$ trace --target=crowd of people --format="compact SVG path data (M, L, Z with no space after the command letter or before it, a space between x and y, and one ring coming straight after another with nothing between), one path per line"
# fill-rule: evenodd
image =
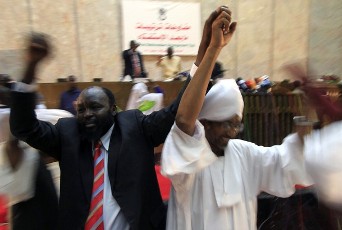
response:
M338 154L338 140L340 129L325 128L312 135L306 126L300 126L296 132L286 137L281 145L265 147L235 138L243 127L241 123L244 104L239 87L234 79L219 79L223 71L217 72L221 65L217 60L223 48L230 43L238 24L232 20L232 12L227 6L221 6L212 12L206 20L197 56L183 87L170 105L151 111L142 110L134 100L132 106L123 111L118 110L114 94L108 88L93 86L79 91L74 75L69 77L70 87L61 97L61 109L68 111L37 109L36 71L50 53L50 40L42 34L33 34L28 41L22 78L16 82L8 80L0 86L1 120L1 145L0 154L5 157L6 165L0 165L0 193L8 193L14 202L12 216L13 229L118 229L123 230L166 229L170 230L241 229L256 229L257 195L262 191L281 197L288 197L294 193L296 183L307 186L317 182L323 200L337 209L341 208L341 200L337 189L332 192L322 188L327 184L322 180L327 178L330 184L339 182L342 169L335 161L333 171L326 169L323 179L313 173L320 166L314 146L320 149L322 155L327 154L325 166L335 160L342 161ZM136 41L130 41L130 48L122 53L125 64L123 76L134 78L147 77L141 54L136 50L139 45ZM341 109L328 103L323 102L310 85L304 73L298 68L290 65L287 69L293 75L305 82L303 91L315 99L312 104L320 107L325 106L332 121L337 122L341 121ZM161 194L156 173L154 148L164 143L161 159L161 173L170 179L172 188L167 206ZM180 58L173 54L173 48L169 47L166 55L156 63L163 67L166 79L180 72ZM45 154L57 160L60 168L60 183L57 190L44 161ZM146 86L139 84L131 94L141 100L149 93ZM334 149L327 151L327 139L332 140L329 144Z

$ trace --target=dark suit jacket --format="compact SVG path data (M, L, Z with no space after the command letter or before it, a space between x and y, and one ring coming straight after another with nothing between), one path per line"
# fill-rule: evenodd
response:
M138 110L131 110L118 113L115 118L115 124L110 141L108 163L108 171L113 195L130 225L130 229L136 230L153 229L165 229L166 211L159 190L154 167L154 148L164 141L174 121L182 93L170 106L146 116ZM35 102L34 94L13 92L12 97L13 101L10 118L11 129L12 133L32 146L49 154L59 160L61 172L60 211L59 215L60 219L59 224L60 229L70 229L74 230L83 228L88 215L91 198L93 178L93 160L91 143L83 138L79 131L77 120L73 118L64 118L59 120L55 126L50 123L37 120L34 111Z
M132 57L133 54L132 53L131 49L129 49L124 51L123 50L122 56L124 60L124 68L123 77L127 75L129 75L133 78L140 77L147 77L147 75L145 71L143 60L142 56L140 52L137 52L138 57L141 65L141 76L134 76Z

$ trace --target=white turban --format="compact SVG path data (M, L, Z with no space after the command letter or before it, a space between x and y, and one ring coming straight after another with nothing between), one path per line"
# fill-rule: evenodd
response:
M198 118L199 120L204 119L215 121L222 121L227 120L237 114L241 119L244 105L243 99L240 91L234 79L222 79L217 82L209 91L206 96L200 113Z

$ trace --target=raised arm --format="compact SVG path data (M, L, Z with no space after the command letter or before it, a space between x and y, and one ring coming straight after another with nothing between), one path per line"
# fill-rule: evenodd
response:
M206 21L203 31L202 39L197 58L196 59L196 65L198 60L199 62L198 69L192 79L184 93L180 103L176 117L176 124L182 131L190 135L193 135L195 128L195 123L203 104L204 98L214 65L223 47L226 46L231 39L236 27L236 22L231 23L231 12L228 7L222 6L212 13ZM203 55L203 59L201 59L201 55ZM204 56L202 53L204 50Z
M13 87L10 117L10 127L12 134L20 140L26 142L33 147L42 151L50 154L57 158L60 148L57 128L49 122L39 121L35 112L36 100L36 86L29 86L37 81L36 71L38 66L49 54L49 45L47 35L35 33L29 38L26 50L26 59L24 64L25 66L23 76L20 82L14 84Z

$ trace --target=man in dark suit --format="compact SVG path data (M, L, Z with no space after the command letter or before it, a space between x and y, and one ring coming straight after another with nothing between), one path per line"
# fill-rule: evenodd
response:
M34 36L30 41L27 56L27 65L23 79L14 86L13 97L10 119L11 130L14 135L34 147L53 156L59 161L61 172L59 225L59 229L90 229L90 222L100 229L138 230L151 229L165 229L166 211L160 193L154 167L154 148L164 141L174 121L182 92L170 106L146 116L138 110L131 110L117 113L114 96L109 90L99 87L91 87L82 91L77 101L77 114L75 118L62 118L54 125L37 119L34 110L34 89L33 83L36 79L35 71L38 64L48 55L49 46L44 36ZM199 65L204 55L211 38L211 24L220 11L214 11L211 16L206 22L195 65ZM103 178L99 183L98 178ZM97 144L100 139L101 145Z
M126 50L123 51L122 56L124 60L124 68L123 77L127 76L127 75L131 76L132 79L137 78L143 78L147 77L145 70L142 56L140 52L136 50L139 45L135 40L131 40L133 41L130 41L130 49Z

